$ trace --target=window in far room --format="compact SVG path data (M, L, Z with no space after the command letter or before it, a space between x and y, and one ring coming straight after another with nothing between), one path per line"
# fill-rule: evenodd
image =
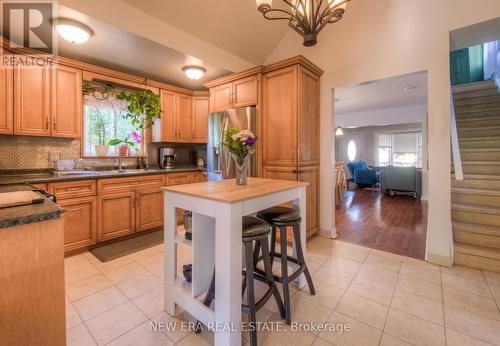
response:
M401 167L409 167L411 166L422 167L422 151L423 146L422 139L422 132L400 132L402 133L380 134L378 136L377 166L387 166L389 165Z

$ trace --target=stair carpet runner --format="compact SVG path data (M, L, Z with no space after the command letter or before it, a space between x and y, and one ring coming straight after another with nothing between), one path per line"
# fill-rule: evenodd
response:
M455 254L454 258L455 263L489 271L500 272L500 93L492 80L453 87L453 94L464 180L460 181L452 177L452 219Z

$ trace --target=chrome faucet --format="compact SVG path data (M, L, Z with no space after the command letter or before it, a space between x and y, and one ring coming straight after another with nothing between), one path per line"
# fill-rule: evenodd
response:
M125 170L123 169L122 162L123 164L122 159L123 159L122 156L118 156L118 171L120 172L124 172Z

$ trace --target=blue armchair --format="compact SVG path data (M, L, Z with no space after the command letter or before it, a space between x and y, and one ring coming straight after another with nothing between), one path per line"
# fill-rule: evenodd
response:
M348 169L351 175L350 181L351 181L358 185L369 185L373 186L380 182L380 172L366 165L365 161L360 161L356 162L351 162L347 164Z

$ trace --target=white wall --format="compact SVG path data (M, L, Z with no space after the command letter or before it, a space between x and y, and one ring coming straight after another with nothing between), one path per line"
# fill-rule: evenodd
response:
M346 127L354 127L379 125L400 124L422 122L427 112L427 104L423 104L419 105L411 105L403 107L395 107L367 110L367 111L339 113L335 113L335 126Z
M318 35L318 45L309 48L303 47L301 37L290 30L265 62L270 63L298 54L304 55L326 71L321 80L321 162L320 173L321 193L320 197L321 213L320 226L323 231L334 230L333 161L334 152L333 89L344 86L396 76L419 71L428 71L428 121L429 173L427 258L435 263L451 264L453 253L451 229L450 162L450 84L449 69L450 31L500 16L500 0L477 0L472 3L468 0L420 0L416 1L402 0L355 0L349 2L346 17L336 24L330 24Z

